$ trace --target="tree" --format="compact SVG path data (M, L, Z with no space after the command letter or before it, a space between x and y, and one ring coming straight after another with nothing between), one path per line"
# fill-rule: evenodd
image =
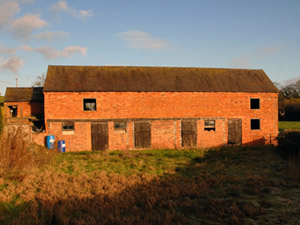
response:
M46 74L44 73L42 74L37 76L35 81L32 83L32 87L43 87L46 79Z
M299 95L298 88L296 84L292 84L288 85L282 88L281 90L284 97L285 98L287 99L298 98L300 97Z
M299 97L300 97L300 78L295 84Z

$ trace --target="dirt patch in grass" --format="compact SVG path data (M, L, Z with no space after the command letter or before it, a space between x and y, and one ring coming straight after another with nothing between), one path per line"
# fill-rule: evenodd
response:
M34 169L21 181L15 181L0 177L0 224L155 224L297 224L300 220L300 197L299 184L289 179L287 162L276 155L272 148L267 147L263 148L251 147L243 148L235 147L209 151L197 150L165 150L94 153L75 153L61 154L50 165L46 165L43 169Z

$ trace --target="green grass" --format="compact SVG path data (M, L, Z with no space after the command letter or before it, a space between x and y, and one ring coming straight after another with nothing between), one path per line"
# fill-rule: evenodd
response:
M145 173L150 174L154 174L160 176L166 173L175 171L175 168L186 165L191 160L196 157L200 157L204 155L204 150L185 150L181 151L171 150L147 150L143 151L124 151L102 152L90 152L68 153L60 154L57 158L55 168L56 166L58 172L64 172L70 174L77 174L88 173L96 171L106 171L108 174L113 173L128 175Z
M299 224L300 218L300 184L290 179L287 161L280 158L272 146L265 147L225 147L221 149L201 150L158 150L63 153L57 155L52 164L48 165L44 168L29 173L29 177L18 183L14 183L8 179L0 178L0 224L149 224ZM1 214L8 216L1 218Z
M300 121L279 121L279 129L280 131L287 130L300 130Z

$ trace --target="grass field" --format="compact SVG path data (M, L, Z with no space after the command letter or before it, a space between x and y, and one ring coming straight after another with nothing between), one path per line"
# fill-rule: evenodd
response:
M280 159L272 147L232 147L219 150L163 150L115 152L91 152L55 154L48 164L41 167L33 167L25 171L22 175L12 174L0 177L0 224L300 224L300 184L289 179L287 161Z
M279 121L279 130L300 130L300 121Z

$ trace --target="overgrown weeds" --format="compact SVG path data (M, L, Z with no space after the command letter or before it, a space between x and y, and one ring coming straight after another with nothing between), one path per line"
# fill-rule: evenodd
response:
M46 163L50 162L52 157L53 153L40 146L34 145L35 144L30 145L28 135L21 127L5 129L3 133L0 137L0 177L9 177L13 179L22 181L25 175L30 169L34 167L38 167L38 168Z
M0 134L1 134L3 129L4 123L4 111L3 102L2 104L0 99Z
M186 150L182 151L172 150L137 151L101 153L71 153L58 155L56 163L50 164L43 169L34 170L21 181L15 181L0 179L0 224L156 224L296 224L300 219L299 214L300 208L299 204L300 198L299 184L292 181L285 175L288 171L287 162L274 153L271 147L258 148L254 147L233 147L210 151ZM61 169L66 166L72 167L72 171ZM168 162L168 166L164 165L163 161Z

